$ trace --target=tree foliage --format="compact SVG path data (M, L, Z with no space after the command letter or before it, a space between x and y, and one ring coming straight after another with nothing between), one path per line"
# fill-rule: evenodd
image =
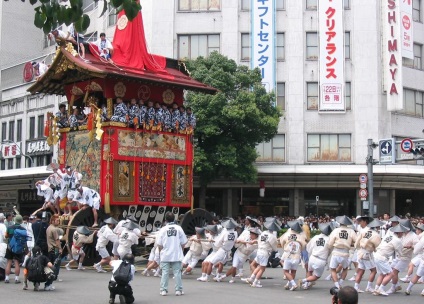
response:
M200 57L186 63L188 69L191 73L191 77L218 89L218 93L214 95L208 95L200 93L188 92L186 100L188 105L192 107L197 119L195 158L195 172L200 178L201 185L205 186L219 177L233 178L245 182L252 182L256 180L257 174L254 163L257 157L256 144L271 140L277 132L280 114L279 110L273 106L274 94L266 92L261 83L261 75L259 69L251 70L245 66L240 65L215 51L207 58Z
M49 33L59 25L64 23L68 26L73 22L77 31L83 33L90 26L90 17L86 14L84 14L83 0L70 0L68 5L61 4L61 1L55 0L28 0L30 4L34 6L35 13L34 24L37 28L43 29L44 33ZM140 10L141 8L138 0L109 0L98 0L95 2L104 2L102 13L99 17L103 16L107 11L109 7L116 8L118 12L124 9L129 20L134 19Z

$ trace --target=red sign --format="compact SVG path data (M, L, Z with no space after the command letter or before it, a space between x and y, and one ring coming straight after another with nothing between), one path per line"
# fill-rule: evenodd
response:
M24 66L23 74L23 78L25 82L29 82L33 80L34 76L34 70L32 65L31 62L27 62Z
M3 157L4 158L13 158L19 155L20 155L20 149L18 145L14 143L12 144L2 144L2 149L1 149Z
M360 198L366 198L368 195L368 193L366 189L361 189L360 188L359 193Z
M413 143L411 139L407 138L405 139L403 139L400 145L400 147L402 151L407 153L411 152L413 145Z

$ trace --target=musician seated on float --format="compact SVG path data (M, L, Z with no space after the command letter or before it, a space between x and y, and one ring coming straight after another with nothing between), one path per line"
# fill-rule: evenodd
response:
M106 37L105 33L101 33L100 35L100 39L99 39L94 43L97 45L100 56L108 61L112 62L111 58L113 54L113 48L112 44Z
M116 100L116 102L113 115L110 119L110 121L116 122L127 123L128 121L128 109L127 105L123 102L123 99L118 97Z
M69 118L69 125L71 128L75 128L86 124L87 122L87 118L81 113L79 108L75 107L77 108L74 108L73 113Z
M59 111L57 112L55 116L58 118L57 125L59 128L64 128L69 127L69 119L68 114L66 110L66 106L65 104L61 104L59 107Z

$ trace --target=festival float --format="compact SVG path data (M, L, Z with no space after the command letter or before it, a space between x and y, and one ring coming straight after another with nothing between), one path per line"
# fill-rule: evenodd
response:
M101 120L102 105L107 106L107 114L109 118L113 115L114 103L118 97L127 100L134 98L138 100L183 105L185 89L213 95L218 90L191 78L183 62L148 53L145 38L141 10L133 21L128 20L123 10L119 14L113 42L113 62L103 59L93 45L87 45L84 59L79 55L77 46L66 40L57 40L58 44L54 60L47 71L27 90L33 94L50 94L66 96L68 103L68 115L74 107L84 108L88 115L87 124L74 128L57 128L57 118L50 112L45 131L48 143L58 149L58 164L60 168L70 165L83 175L82 185L96 190L101 196L101 207L100 218L111 216L118 218L129 218L140 226L141 230L149 232L156 230L161 226L166 211L171 211L176 215L185 214L182 225L187 234L193 234L195 226L200 226L211 219L211 215L203 209L193 209L193 130L187 129L183 131L169 132L148 124L142 127L129 127L126 123ZM78 210L68 221L68 238L72 237L72 230L79 225L93 226L93 216L91 208ZM86 264L92 263L96 254L94 248L87 253Z

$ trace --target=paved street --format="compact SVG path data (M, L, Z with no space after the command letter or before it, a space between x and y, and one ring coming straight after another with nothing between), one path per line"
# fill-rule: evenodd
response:
M331 303L331 297L328 290L333 286L329 281L321 280L309 291L300 290L292 292L283 290L282 269L267 269L265 274L269 279L262 279L263 289L252 288L239 280L233 284L226 282L219 283L213 282L203 283L196 281L200 270L196 267L194 275L185 276L183 280L185 295L177 298L172 291L165 297L159 296L159 278L141 276L139 270L132 285L135 292L136 303L170 303L174 304L185 303L202 303L206 304L213 303L241 303L245 304L254 303L279 303L284 299L284 304L313 302L316 303ZM93 304L108 303L108 293L107 284L111 274L107 273L99 274L92 270L78 271L67 271L61 268L61 277L64 282L55 282L56 290L49 292L42 291L38 292L22 290L22 285L9 284L1 283L0 288L2 302L13 303L48 304L74 303ZM408 304L423 303L424 299L420 294L424 285L415 285L411 296L405 296L404 292L386 297L379 297L368 294L361 294L359 302L368 304L379 303L398 303L408 300ZM304 270L300 269L299 273L304 275ZM364 288L366 283L364 280L361 284ZM351 281L344 285L354 285ZM174 286L171 278L170 286ZM404 290L407 284L402 284ZM353 271L348 273L351 277Z

